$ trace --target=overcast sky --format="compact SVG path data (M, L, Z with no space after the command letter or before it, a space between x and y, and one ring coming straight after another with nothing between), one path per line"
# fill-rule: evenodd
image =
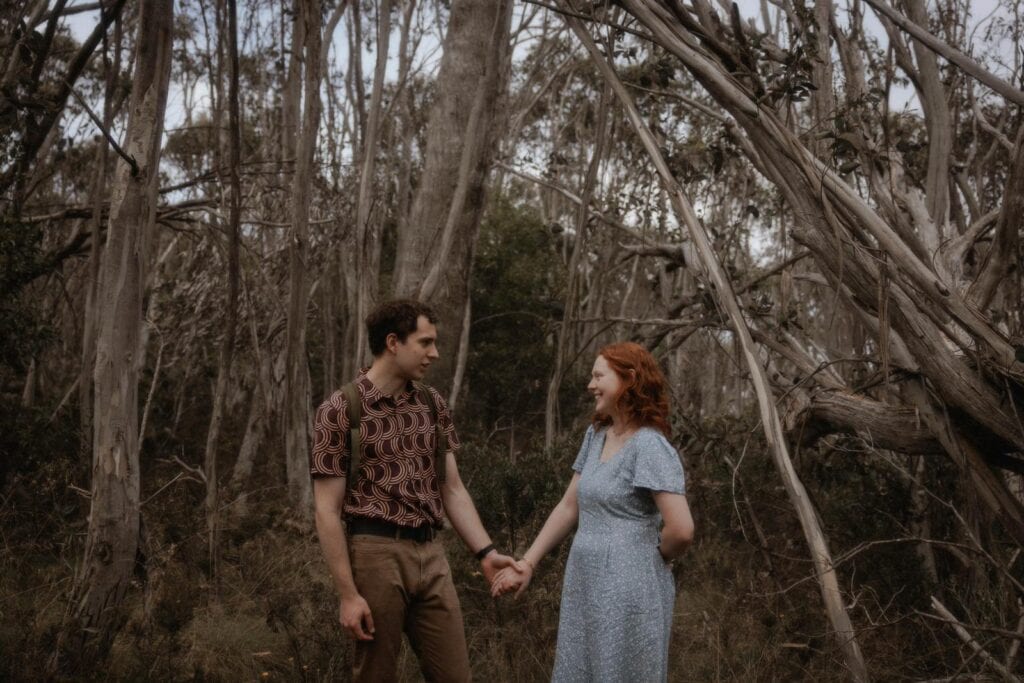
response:
M980 44L983 30L997 15L1006 16L1006 10L999 8L998 0L969 0L970 14L968 18L969 35L975 34L975 48ZM87 12L74 15L65 20L76 39L83 40L92 30L98 19L98 12ZM918 109L915 95L911 88L894 89L891 105L896 109L907 108L913 110ZM167 127L172 128L180 124L182 119L182 93L172 91L169 102ZM761 25L761 0L736 0L743 19L753 18ZM865 30L878 38L883 45L887 43L886 35L873 11L865 6ZM344 28L340 24L335 36L335 52L339 57L343 69L347 50L344 46ZM429 61L435 61L440 54L435 42L425 43L420 49L420 58ZM994 49L1008 64L1012 64L1014 46L1006 41ZM397 24L393 32L390 71L394 74L397 70L396 58L398 34ZM839 22L846 23L846 0L836 0ZM373 67L373 53L365 52L364 57L364 68L369 78ZM769 3L773 23L778 9ZM197 92L197 103L201 105L202 95Z

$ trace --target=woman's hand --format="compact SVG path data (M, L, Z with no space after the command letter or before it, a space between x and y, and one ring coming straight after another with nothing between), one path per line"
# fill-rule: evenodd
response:
M514 590L517 597L521 595L532 579L533 571L533 565L527 560L520 560L500 571L494 578L491 585L492 596L497 597Z

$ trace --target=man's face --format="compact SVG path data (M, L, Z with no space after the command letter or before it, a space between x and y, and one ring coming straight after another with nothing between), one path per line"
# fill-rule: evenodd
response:
M417 321L417 329L408 335L404 342L398 340L397 336L389 337L388 347L395 355L395 360L400 372L406 379L415 380L422 379L431 363L439 357L436 341L437 335L436 326L424 316L420 316Z

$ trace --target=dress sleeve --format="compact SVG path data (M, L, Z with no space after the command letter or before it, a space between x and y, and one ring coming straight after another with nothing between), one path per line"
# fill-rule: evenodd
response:
M581 446L575 461L572 466L572 469L578 473L582 473L589 453L591 442L594 436L594 428L592 424L586 432Z
M341 477L347 475L349 457L347 443L348 419L343 392L337 391L319 406L315 415L313 433L313 444L310 454L310 471L313 477Z
M679 454L663 435L653 430L646 430L638 436L636 446L636 458L632 481L634 487L657 491L681 494L685 494L685 476Z

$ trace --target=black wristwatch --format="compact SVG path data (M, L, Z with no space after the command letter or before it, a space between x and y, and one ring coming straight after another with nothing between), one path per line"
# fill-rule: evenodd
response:
M475 557L478 561L482 561L491 551L495 550L495 545L492 543L490 543L475 553Z

